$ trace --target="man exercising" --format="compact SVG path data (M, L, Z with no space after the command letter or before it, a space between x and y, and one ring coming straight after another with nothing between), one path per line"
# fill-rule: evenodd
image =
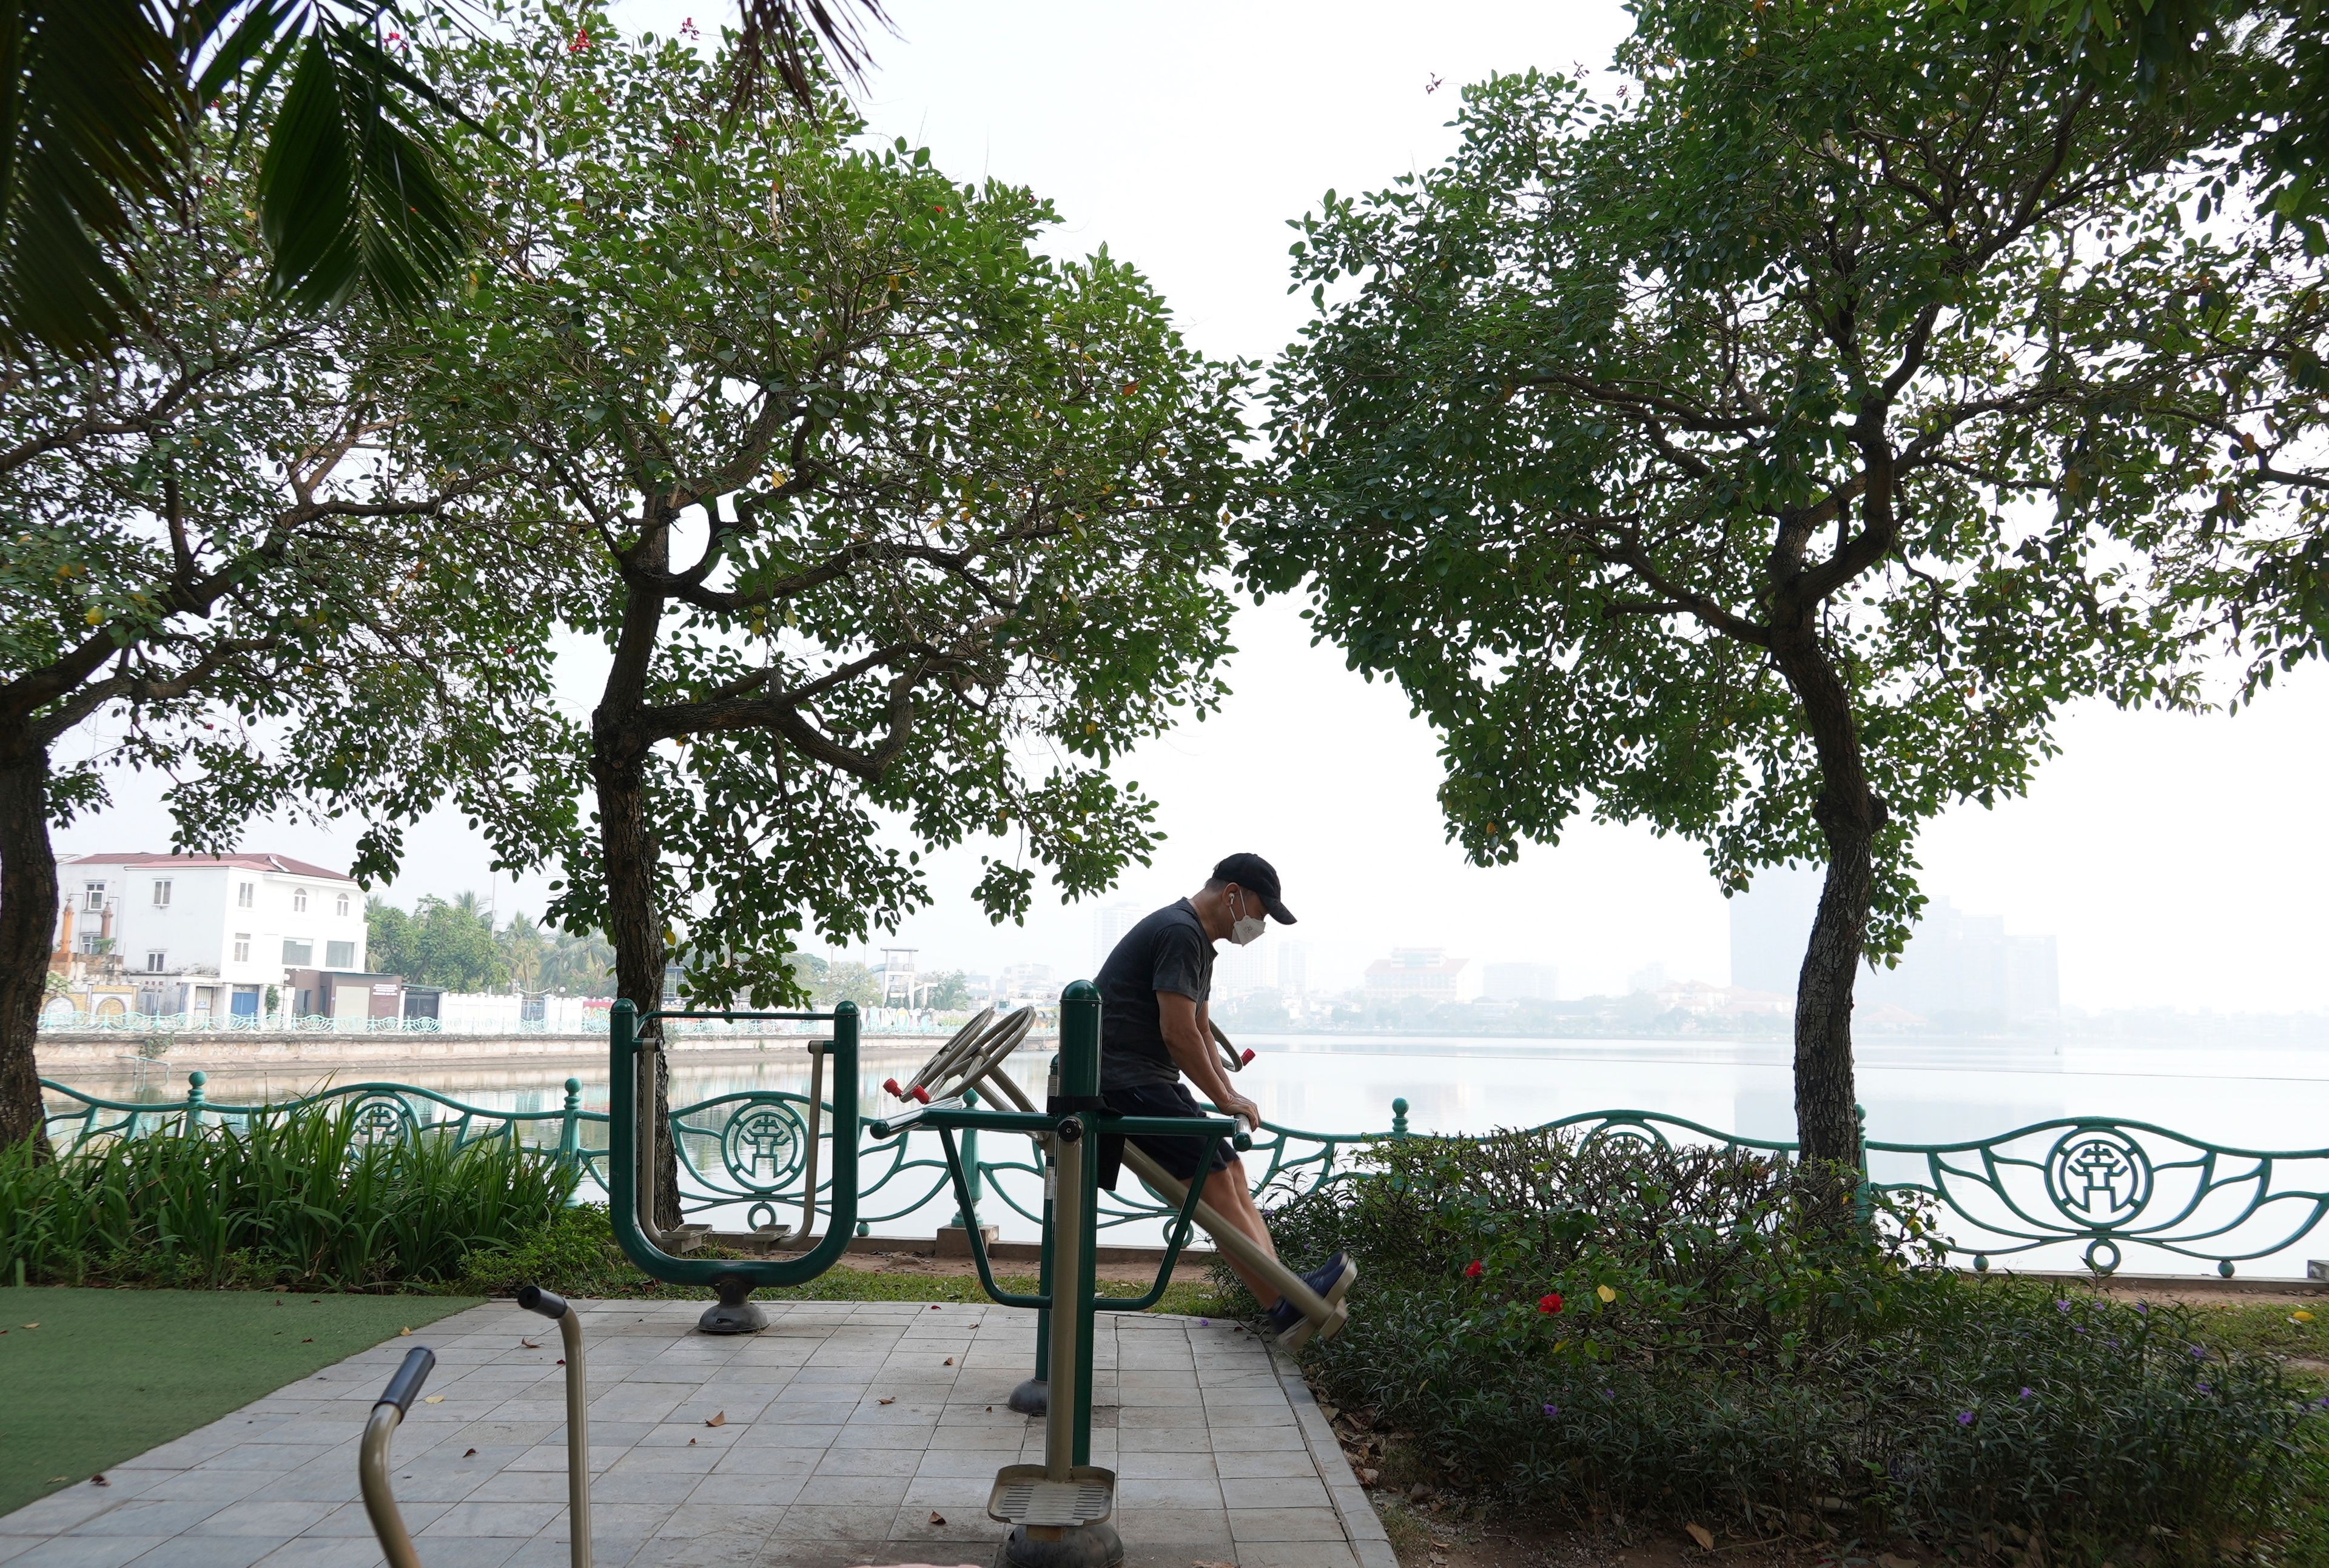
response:
M1099 969L1097 982L1102 1000L1101 1096L1111 1112L1141 1117L1199 1117L1205 1114L1181 1079L1184 1074L1222 1113L1259 1125L1259 1107L1229 1086L1212 1038L1208 1002L1216 943L1225 938L1240 946L1259 938L1269 917L1287 925L1296 921L1280 900L1280 878L1260 856L1240 852L1222 859L1201 890L1145 917L1127 933ZM1131 1141L1181 1182L1202 1179L1204 1202L1275 1258L1275 1250L1239 1158L1226 1141L1219 1139L1139 1136ZM1233 1258L1226 1258L1280 1332L1294 1327L1301 1316L1270 1282ZM1355 1272L1341 1253L1303 1279L1330 1304L1345 1295ZM1113 1191L1119 1173L1125 1139L1111 1135L1100 1141L1098 1180Z

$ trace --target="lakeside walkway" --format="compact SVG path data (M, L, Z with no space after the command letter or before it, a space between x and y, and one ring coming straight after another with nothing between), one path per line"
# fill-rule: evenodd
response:
M1004 1531L983 1509L998 1466L1042 1457L1042 1423L1009 1413L1004 1400L1032 1363L1034 1314L997 1306L769 1301L768 1330L727 1339L692 1332L701 1302L581 1302L591 1394L594 1545L603 1568L837 1567L865 1563L988 1563ZM498 1300L359 1354L116 1468L106 1488L76 1486L0 1518L0 1563L14 1568L365 1568L381 1561L356 1490L356 1443L370 1407L407 1349L429 1345L438 1366L396 1439L397 1498L428 1568L554 1568L567 1562L562 1384L555 1328ZM1251 1568L1397 1568L1385 1534L1323 1415L1291 1362L1234 1324L1151 1314L1101 1314L1097 1320L1093 1462L1117 1469L1127 1568L1183 1568L1195 1559Z

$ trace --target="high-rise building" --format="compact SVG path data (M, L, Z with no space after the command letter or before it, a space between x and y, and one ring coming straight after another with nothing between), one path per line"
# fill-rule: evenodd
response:
M1041 1001L1052 1000L1051 969L1048 964L1024 963L1004 967L1000 974L1001 998Z
M1217 949L1212 981L1212 1000L1218 1001L1231 1001L1273 988L1274 955L1266 950L1261 941L1241 946L1229 944Z
M1551 1000L1557 999L1557 971L1553 965L1530 962L1501 962L1484 965L1481 998L1486 1000Z
M1287 940L1277 944L1278 990L1287 997L1299 997L1306 994L1306 972L1307 944Z
M1389 957L1370 963L1365 972L1364 993L1369 1002L1398 1001L1412 996L1432 1001L1457 1000L1458 979L1468 960L1448 957L1442 948L1394 948Z
M1968 915L1942 897L1928 901L1897 967L1861 972L1854 992L1862 1002L1900 1008L1943 1027L1996 1027L2042 1019L2060 1010L2057 941L2052 935L2008 935L2002 916ZM1794 995L1825 876L1820 868L1775 868L1759 871L1749 891L1730 899L1731 982L1734 988Z

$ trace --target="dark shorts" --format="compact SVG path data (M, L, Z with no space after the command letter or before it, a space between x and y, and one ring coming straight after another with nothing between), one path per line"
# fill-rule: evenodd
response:
M1172 1176L1186 1184L1202 1169L1207 1175L1228 1168L1234 1157L1226 1139L1136 1136L1130 1140ZM1105 1092L1103 1097L1110 1111L1128 1116L1202 1118L1206 1115L1183 1083L1135 1085ZM1103 1135L1099 1142L1098 1184L1115 1191L1121 1168L1125 1137Z

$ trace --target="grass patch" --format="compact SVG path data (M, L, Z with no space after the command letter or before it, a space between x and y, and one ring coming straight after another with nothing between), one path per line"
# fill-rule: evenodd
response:
M2194 1307L2194 1320L2208 1344L2226 1351L2247 1351L2329 1364L2329 1300L2318 1308L2281 1303L2226 1304L2204 1303Z
M169 1290L109 1290L26 1287L0 1290L0 1515L216 1420L250 1401L373 1345L476 1304L476 1299Z

